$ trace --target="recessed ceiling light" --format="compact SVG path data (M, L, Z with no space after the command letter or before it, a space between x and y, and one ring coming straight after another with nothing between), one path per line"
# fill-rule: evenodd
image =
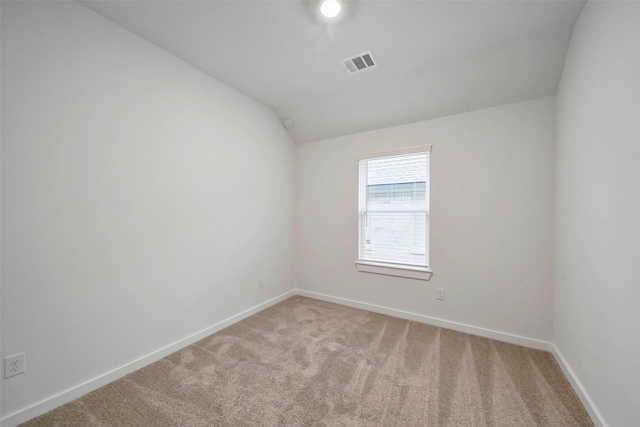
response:
M323 0L320 6L320 10L323 15L328 18L332 18L336 16L340 13L341 9L341 3L337 0Z

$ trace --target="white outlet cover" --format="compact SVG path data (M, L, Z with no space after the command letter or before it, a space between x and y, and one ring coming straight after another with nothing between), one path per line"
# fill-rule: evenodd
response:
M4 357L4 378L6 379L21 374L25 372L25 353L20 353L15 355Z

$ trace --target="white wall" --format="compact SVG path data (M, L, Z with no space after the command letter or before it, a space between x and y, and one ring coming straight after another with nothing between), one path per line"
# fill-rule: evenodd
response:
M28 373L2 381L2 417L11 414L175 342L293 288L293 246L295 147L272 111L74 2L2 2L2 356L26 351ZM258 289L258 276L265 276L266 288Z
M555 289L555 345L607 424L611 426L637 426L640 416L640 256L640 2L589 2L583 11L575 28L557 97L557 163Z
M395 309L537 340L550 341L552 337L553 313L553 188L555 115L554 98L545 98L427 121L305 144L298 147L298 200L297 251L298 287L303 290ZM431 160L431 264L434 274L430 282L357 272L354 263L357 256L357 221L358 157L364 154L433 143ZM446 289L446 302L435 300L437 286Z

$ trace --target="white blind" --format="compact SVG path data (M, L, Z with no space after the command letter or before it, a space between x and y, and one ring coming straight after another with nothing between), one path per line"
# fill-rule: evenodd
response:
M359 164L359 259L363 260L428 267L429 263L429 156L429 150L414 153L386 156L361 160Z

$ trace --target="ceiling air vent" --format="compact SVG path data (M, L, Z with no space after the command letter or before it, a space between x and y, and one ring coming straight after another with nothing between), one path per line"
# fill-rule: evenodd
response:
M377 63L375 60L371 51L367 51L348 58L341 61L348 73L352 74L372 68L377 67Z

